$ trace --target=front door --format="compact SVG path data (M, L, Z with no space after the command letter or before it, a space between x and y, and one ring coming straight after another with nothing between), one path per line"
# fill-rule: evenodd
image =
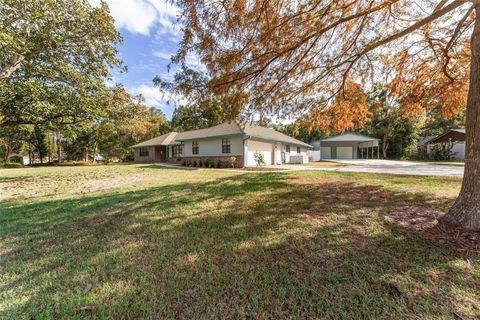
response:
M165 162L166 160L166 147L164 146L157 146L159 147L155 147L155 161L158 162Z

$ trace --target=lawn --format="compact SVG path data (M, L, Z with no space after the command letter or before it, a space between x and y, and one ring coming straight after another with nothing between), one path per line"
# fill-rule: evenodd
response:
M400 206L417 206L445 209L452 204L462 182L458 178L401 176L313 171L264 173L171 169L142 165L114 165L110 166L0 170L0 319L27 319L96 318L100 319L249 318L407 319L471 319L480 317L480 256L405 230L384 218L390 211Z

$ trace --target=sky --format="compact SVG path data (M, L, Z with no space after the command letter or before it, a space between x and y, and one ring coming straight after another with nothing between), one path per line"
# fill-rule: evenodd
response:
M176 22L178 13L176 8L164 0L106 0L115 21L116 28L120 32L124 39L122 44L118 45L119 57L128 68L128 73L123 73L113 70L113 82L123 84L127 90L134 95L141 94L145 97L147 106L154 107L162 110L170 120L174 108L174 103L167 104L173 99L163 95L153 84L153 78L158 74L164 79L170 79L173 75L172 71L168 72L170 57L175 53L182 34L180 28ZM200 62L194 57L187 57L187 63L191 66L200 66ZM93 5L98 5L101 0L90 0Z

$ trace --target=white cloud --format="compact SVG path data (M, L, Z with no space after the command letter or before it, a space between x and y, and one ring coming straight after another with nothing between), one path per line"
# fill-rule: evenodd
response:
M149 35L151 28L158 23L160 32L169 33L177 35L179 30L174 23L178 14L178 9L173 5L167 2L167 0L106 0L112 15L115 20L115 24L118 28L122 28L134 33L145 35ZM89 0L93 5L98 6L101 0Z
M175 53L170 52L161 50L154 50L152 53L152 55L161 59L170 61L171 59L171 58Z
M165 94L160 91L159 88L146 84L142 84L137 87L131 88L128 91L134 95L141 94L145 99L145 104L150 107L155 107L161 109L163 109L168 103L172 104L185 103L185 99L183 97L172 94L167 93Z

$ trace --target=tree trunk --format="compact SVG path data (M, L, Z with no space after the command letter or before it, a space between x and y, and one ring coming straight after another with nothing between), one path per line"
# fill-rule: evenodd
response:
M480 2L476 2L475 7L476 13L475 24L471 39L471 53L470 80L467 104L466 119L466 126L465 163L464 176L461 191L455 203L443 220L471 229L480 230Z
M57 152L58 162L60 165L61 161L61 140L59 136L57 139Z
M385 160L387 157L387 152L388 146L387 137L388 136L384 135L382 143L382 147L383 157Z

